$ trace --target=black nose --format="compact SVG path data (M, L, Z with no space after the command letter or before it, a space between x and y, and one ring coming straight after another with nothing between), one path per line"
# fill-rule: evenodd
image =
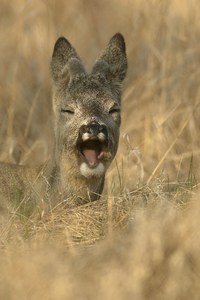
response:
M96 136L100 133L103 133L106 137L107 135L107 130L105 125L102 125L96 122L92 122L86 125L82 125L80 129L80 135L84 135L82 134L87 133L91 135L92 136Z

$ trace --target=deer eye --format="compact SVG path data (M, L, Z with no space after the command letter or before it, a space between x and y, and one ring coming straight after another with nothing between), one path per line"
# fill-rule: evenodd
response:
M74 110L71 108L61 108L61 113L65 113L73 115L74 114Z
M109 110L109 114L119 113L120 112L120 108L112 108Z

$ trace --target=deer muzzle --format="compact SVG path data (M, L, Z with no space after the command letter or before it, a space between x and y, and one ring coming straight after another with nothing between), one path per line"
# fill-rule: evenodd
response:
M77 146L79 153L79 154L83 161L84 162L86 163L88 168L92 169L97 168L97 167L100 163L103 164L108 158L108 134L106 126L98 123L99 122L91 122L86 125L82 125L79 130L79 135L78 139Z

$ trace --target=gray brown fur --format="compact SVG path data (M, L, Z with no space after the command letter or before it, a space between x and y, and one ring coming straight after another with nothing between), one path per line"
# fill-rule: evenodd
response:
M94 65L91 73L87 74L75 50L67 40L62 37L58 39L55 45L52 58L51 66L53 82L53 102L55 137L55 144L53 153L51 159L42 166L34 168L2 163L0 165L0 191L4 199L14 199L19 190L22 195L34 193L43 199L47 196L51 201L66 200L72 197L79 203L85 203L89 201L98 199L102 192L104 184L105 174L117 151L118 146L120 122L121 92L121 84L125 77L127 69L127 60L125 50L125 44L122 35L118 33L111 40L99 58Z

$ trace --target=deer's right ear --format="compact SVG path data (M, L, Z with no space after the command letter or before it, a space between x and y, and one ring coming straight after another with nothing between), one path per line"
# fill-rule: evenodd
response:
M127 62L126 51L125 42L123 36L119 33L118 33L113 36L105 49L95 64L92 71L93 74L97 74L99 73L104 75L113 87L119 92L121 83L124 79L126 75L127 69Z
M63 37L60 37L56 42L54 48L52 57L51 66L52 77L55 83L57 83L64 79L65 80L69 81L70 77L69 69L72 64L73 66L72 61L78 61L81 66L81 64L80 60L75 50L71 45L67 39Z

